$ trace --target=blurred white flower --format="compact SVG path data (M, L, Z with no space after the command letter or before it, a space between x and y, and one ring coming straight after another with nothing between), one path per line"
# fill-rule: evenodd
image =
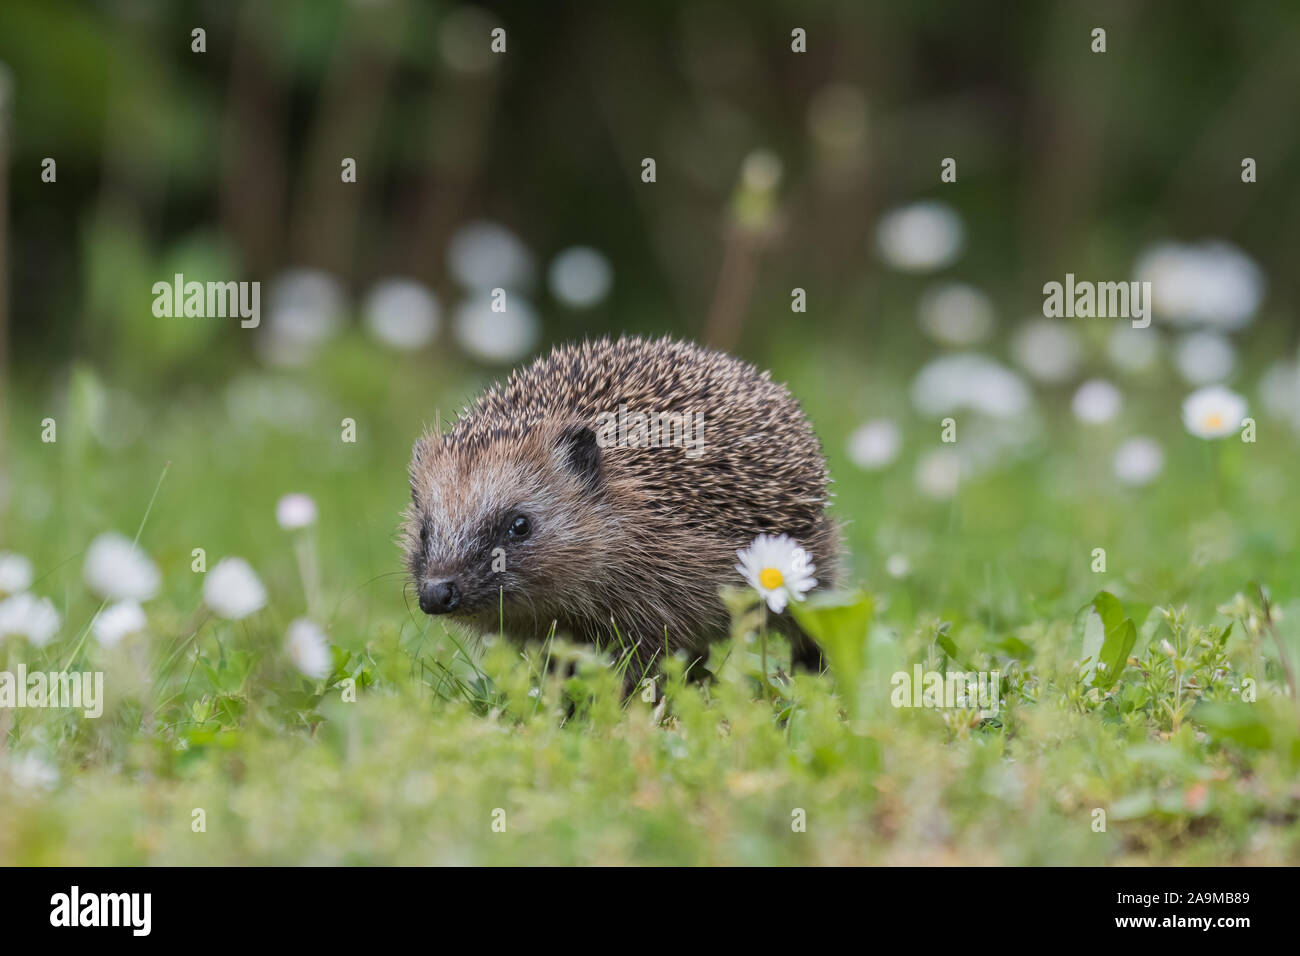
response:
M1190 385L1205 385L1223 381L1231 375L1235 366L1235 351L1231 343L1223 336L1216 333L1203 331L1188 334L1180 340L1175 349L1175 364L1182 378Z
M28 592L20 592L0 601L0 638L7 636L24 636L33 646L42 647L49 643L58 631L61 624L60 616L52 602L47 598L38 598Z
M1113 462L1113 469L1116 476L1122 483L1135 486L1143 486L1155 480L1163 470L1164 462L1164 453L1159 443L1153 439L1145 437L1136 437L1127 440L1117 449Z
M910 563L907 557L900 553L895 553L890 555L886 561L885 568L887 574L894 579L903 579L909 575L911 568Z
M597 304L607 296L612 283L612 271L608 261L601 253L591 247L577 246L562 251L553 259L548 270L548 283L552 293L557 300L572 308L586 308Z
M345 304L345 297L339 281L327 272L319 269L303 268L287 270L272 279L267 303L272 311L305 311L317 314L328 323L341 319Z
M130 635L143 631L147 622L144 612L139 603L132 601L124 601L106 607L94 620L93 633L99 643L106 647L112 647L120 643L122 639Z
M375 283L367 294L363 307L366 327L378 341L398 351L414 351L426 345L436 336L439 324L439 307L436 298L428 288L414 280L402 278L388 278Z
M270 364L288 367L300 366L312 361L320 347L342 328L345 298L339 282L326 272L312 269L296 269L287 271L274 279L268 297L269 313L255 341L260 355Z
M1226 242L1209 240L1198 244L1158 243L1142 253L1134 267L1137 281L1151 281L1154 312L1161 318L1176 323L1203 324L1226 331L1242 328L1252 320L1261 303L1265 288L1264 274L1249 256Z
M306 676L315 680L321 680L327 677L332 670L332 659L327 640L322 630L311 620L304 618L295 619L289 626L286 641L286 650L295 667Z
M1031 406L1031 396L1028 387L1018 375L995 361L977 353L940 356L931 361L918 373L911 386L911 397L916 408L925 415L940 415L963 409L973 410L998 418L1013 417L1026 411Z
M55 766L36 753L29 751L17 757L11 757L8 763L8 773L16 789L31 792L49 791L55 788L59 780L59 773Z
M901 445L901 434L898 428L892 421L885 419L876 419L863 424L850 435L848 453L850 458L857 466L866 470L878 470L892 463L898 456Z
M534 272L533 257L521 241L510 231L497 223L485 220L476 220L461 227L451 238L448 248L448 263L451 273L461 284L477 291L486 292L494 288L517 289L526 288L531 284Z
M284 496L279 499L276 506L276 516L278 524L285 530L295 530L313 525L317 519L317 507L314 501L310 496L300 493L292 493Z
M782 613L790 600L801 601L806 592L816 586L816 580L811 574L816 570L807 552L787 535L758 535L747 548L737 551L738 563L735 568L766 602L774 613Z
M263 585L249 564L241 558L223 558L205 577L203 588L204 601L220 617L231 620L238 620L248 616L264 606L267 595Z
M1259 396L1264 408L1272 415L1289 423L1300 431L1300 364L1284 361L1279 361L1270 366L1261 377L1259 385Z
M956 260L962 250L964 231L960 217L949 205L936 201L922 201L887 212L878 223L876 233L877 246L884 261L897 270L908 272L927 272L940 269Z
M930 450L918 460L915 473L915 482L918 488L925 496L935 499L947 499L955 495L959 487L961 470L960 457L955 450L948 448Z
M507 310L500 312L493 311L491 297L476 297L461 304L456 311L454 324L457 341L465 351L481 361L491 364L511 364L528 354L536 344L540 332L538 320L530 304L519 293L507 293Z
M1012 353L1017 363L1033 378L1043 383L1058 384L1072 379L1078 372L1081 356L1081 349L1076 331L1061 320L1041 319L1029 320L1017 330L1011 344Z
M988 338L995 324L994 308L988 297L976 288L963 283L948 282L928 288L918 303L918 320L923 330L932 338L942 344L953 346L967 346L981 342Z
M34 578L32 566L29 560L21 554L9 552L0 552L0 595L17 593L26 590L31 584Z
M1107 354L1112 364L1122 371L1128 373L1138 373L1150 369L1158 358L1160 350L1160 336L1155 327L1135 328L1128 324L1120 324L1113 329L1107 340Z
M1111 421L1117 416L1122 405L1122 396L1118 388L1108 381L1097 379L1093 379L1083 383L1073 396L1071 406L1075 417L1086 424L1103 424Z
M769 192L775 189L781 180L783 169L780 158L773 151L766 149L756 149L747 154L742 163L741 178L744 188L756 192Z
M95 538L87 550L83 572L86 583L97 596L113 601L133 600L146 602L156 594L161 581L158 569L144 552L128 538L115 532L106 532Z
M1222 438L1236 432L1247 415L1248 407L1246 400L1238 394L1220 385L1211 385L1197 390L1185 399L1182 408L1182 416L1185 427L1194 436L1206 439Z

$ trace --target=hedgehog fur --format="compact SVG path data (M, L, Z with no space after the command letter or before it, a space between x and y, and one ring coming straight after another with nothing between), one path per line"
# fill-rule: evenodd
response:
M826 512L829 480L823 451L804 413L786 388L755 368L726 354L677 340L623 337L562 345L483 393L446 432L428 431L415 443L409 469L412 500L404 515L402 543L422 610L449 614L485 632L503 630L514 639L544 638L552 629L588 643L630 642L642 663L682 650L692 659L706 653L708 642L728 634L728 616L717 590L722 585L741 585L736 554L761 533L790 535L810 554L820 587L832 584L840 554L840 532ZM621 435L610 424L623 415L679 413L702 425L702 441L694 448L681 439L646 448L646 432L630 428ZM785 618L777 623L791 636L796 662L815 667L821 662L816 646Z

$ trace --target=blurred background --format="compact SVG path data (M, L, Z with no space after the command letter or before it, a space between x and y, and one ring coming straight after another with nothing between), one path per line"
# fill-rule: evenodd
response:
M485 824L490 808L509 805L529 861L1295 862L1298 851L1294 668L1300 656L1300 319L1300 4L1253 1L676 2L460 4L403 0L1 0L0 5L0 667L103 669L110 697L102 721L66 711L0 708L0 862L521 862ZM623 715L612 689L582 721L565 717L539 655L474 642L418 613L395 540L412 440L499 377L562 340L620 332L685 336L734 351L790 385L823 439L851 554L844 582L869 592L876 611L858 665L879 681L920 661L1003 672L1009 685L1004 725L888 705L846 726L831 682L807 677L777 722L739 679L717 698L680 693L662 733ZM1087 282L1151 282L1154 319L1044 317L1043 286L1069 274ZM260 282L260 321L155 315L154 284ZM1134 623L1133 667L1098 687L1084 611L1104 589ZM1197 696L1228 703L1258 677L1261 703L1183 722ZM788 840L793 805L817 809L809 839ZM1085 815L1097 806L1131 823L1101 837ZM191 838L192 808L213 811L213 841ZM361 704L342 703L330 671L355 680ZM499 688L521 720L485 710Z
M1296 252L1300 248L1299 7L1273 3L798 3L462 4L382 0L156 3L145 0L8 0L0 10L5 289L0 353L6 388L3 533L77 527L107 524L122 495L113 468L155 472L170 458L211 484L273 499L283 488L261 488L258 467L309 475L360 470L355 484L332 482L340 506L387 530L401 505L405 451L421 423L450 415L487 381L558 341L607 333L669 333L714 343L774 369L808 407L834 461L842 512L865 571L894 556L900 575L928 547L904 521L982 477L990 483L987 520L1021 527L1030 507L999 474L1037 460L1025 486L1051 510L1085 487L1149 485L1175 453L1206 461L1179 408L1192 390L1223 383L1248 402L1272 454L1293 455L1300 424ZM1070 273L1091 281L1153 280L1157 321L1143 333L1116 319L1042 319L1043 284ZM234 319L155 318L152 285L178 273L197 281L261 281L262 324L246 331ZM1286 504L1282 472L1253 470L1251 493ZM365 463L338 447L338 420L357 418ZM937 421L955 413L969 429L955 447L939 446ZM49 415L61 425L59 456L41 455L39 422ZM908 502L891 531L881 500ZM1093 516L1071 530L1106 530L1116 519ZM489 308L491 289L508 291L506 312ZM1243 158L1256 160L1258 182L1242 182ZM955 182L940 181L944 159L955 159ZM355 160L356 182L341 181L343 160ZM1106 52L1093 52L1095 27L1106 29ZM56 160L56 181L42 181L44 159ZM643 182L643 159L655 159L655 182ZM806 52L794 52L792 30L805 31Z

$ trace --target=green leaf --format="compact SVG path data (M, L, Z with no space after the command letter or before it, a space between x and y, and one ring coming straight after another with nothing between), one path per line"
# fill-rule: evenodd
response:
M959 652L955 642L949 634L951 622L943 622L936 628L935 637L936 642L948 657L956 663L959 658Z
M1192 712L1192 720L1204 726L1214 739L1231 741L1247 748L1266 749L1270 747L1273 735L1262 719L1256 705L1245 703L1200 701Z
M1082 616L1083 620L1082 626L1075 624L1081 640L1081 659L1085 665L1085 679L1090 682L1094 676L1101 649L1104 642L1105 634L1104 625L1101 618L1089 608Z
M855 702L862 687L867 665L866 654L868 635L874 609L874 600L861 591L819 593L802 602L792 602L790 610L799 626L817 642L826 654L831 668L850 706Z
M1125 617L1122 605L1111 593L1102 591L1094 597L1084 625L1082 656L1087 663L1086 679L1101 690L1108 690L1119 677L1137 640L1137 630L1132 620Z
M1094 677L1093 684L1103 690L1109 689L1115 682L1127 664L1128 658L1137 638L1135 625L1131 619L1126 619L1113 631L1108 633L1100 651L1099 660L1104 667L1099 669Z
M1028 643L1013 635L1008 635L992 643L993 646L1010 658L1022 660L1030 660L1034 655L1034 650Z
M1093 609L1101 618L1107 635L1122 626L1125 616L1121 603L1109 592L1102 591L1095 596L1092 603Z

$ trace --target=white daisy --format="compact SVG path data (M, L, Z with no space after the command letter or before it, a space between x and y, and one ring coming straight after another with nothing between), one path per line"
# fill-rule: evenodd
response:
M313 269L293 269L274 278L270 289L268 315L255 342L261 356L272 365L294 367L308 364L320 349L343 328L346 300L341 283L329 273Z
M6 552L0 552L0 594L14 594L26 590L31 584L33 580L33 570L30 561L21 554Z
M491 297L486 294L470 298L457 307L454 317L454 331L458 344L468 353L483 363L509 365L522 358L532 350L540 335L540 324L532 307L519 293L507 293L505 311L494 311Z
M1012 352L1018 364L1033 378L1044 383L1055 384L1067 381L1075 375L1080 364L1082 351L1077 333L1063 321L1052 319L1035 319L1027 322L1017 330L1012 342Z
M959 347L974 345L988 338L995 326L995 309L989 297L975 287L959 282L946 282L927 289L918 305L918 321L922 329L932 338L942 344Z
M1185 399L1182 408L1182 415L1185 426L1190 433L1198 437L1207 439L1222 438L1235 432L1240 426L1248 411L1247 402L1242 396L1220 385L1214 385L1198 389Z
M1227 338L1216 333L1201 331L1184 336L1177 345L1175 351L1175 363L1180 375L1189 385L1200 386L1225 381L1232 373L1236 364L1235 350Z
M61 619L53 603L47 598L38 598L27 592L21 592L0 601L0 638L11 635L25 637L33 646L42 647L48 643L59 630Z
M1283 360L1274 363L1261 377L1258 388L1259 397L1264 408L1271 414L1279 418L1290 422L1295 429L1300 430L1300 364Z
M286 651L297 669L305 675L316 680L321 680L328 676L332 669L332 660L327 639L319 627L309 619L301 618L295 620L289 625L286 642Z
M1119 413L1122 403L1121 392L1112 384L1106 380L1094 379L1083 383L1072 398L1072 411L1079 420L1087 424L1104 424L1115 418Z
M1025 413L1032 405L1032 396L1028 386L1018 374L980 353L962 353L942 356L929 362L918 372L911 385L910 392L914 406L925 415L946 415L965 408L996 418L1012 418Z
M287 530L294 530L304 528L314 524L317 518L317 507L313 499L305 494L296 493L286 495L280 498L276 506L276 513L277 521L281 527Z
M1133 328L1128 322L1116 326L1108 336L1106 349L1110 361L1119 371L1130 374L1144 372L1152 368L1159 357L1161 349L1160 334L1154 326L1143 328Z
M917 462L915 472L915 482L919 490L927 497L938 500L951 498L956 494L959 487L961 475L961 457L954 449L944 447L926 452Z
M531 284L534 271L533 255L513 232L497 223L486 220L477 220L460 227L450 239L447 252L449 269L458 282L467 287L484 292L499 287L510 289L528 288Z
M868 422L858 428L850 435L848 453L851 460L859 467L865 470L876 470L886 467L897 458L901 445L901 436L897 425L887 419L877 419Z
M1142 486L1150 483L1162 472L1164 463L1164 454L1160 444L1153 439L1145 437L1135 437L1126 441L1117 449L1113 462L1113 469L1116 476L1122 483L1135 486Z
M949 205L935 201L923 201L888 212L879 221L876 232L878 250L886 263L895 269L907 272L927 272L939 269L951 263L960 255L965 237L961 219Z
M146 617L139 603L132 601L123 601L105 608L94 620L93 631L96 639L102 646L113 647L120 643L123 638L141 631L146 627Z
M204 602L218 615L229 620L239 620L257 611L265 604L267 595L264 587L250 565L241 558L223 558L206 576L203 587Z
M816 586L816 579L811 575L815 568L807 552L790 536L763 534L754 539L750 546L737 552L739 560L736 569L767 603L773 613L782 613L789 600L802 600L806 592Z
M1136 278L1151 282L1154 309L1157 315L1173 323L1201 324L1224 331L1236 330L1250 323L1262 302L1266 284L1262 271L1248 255L1228 243L1217 240L1191 244L1165 242L1154 245L1144 252L1135 265Z
M900 579L906 578L909 574L911 569L910 561L904 554L898 553L894 553L889 556L886 562L885 567L886 572L893 578Z
M378 341L398 351L412 351L422 348L434 338L439 328L439 306L436 298L428 288L414 280L402 278L389 278L377 282L367 294L363 307L366 326Z
M129 539L115 532L107 532L96 537L87 550L83 573L87 584L99 597L114 601L134 600L145 601L156 595L160 582L159 570L143 551Z
M549 287L557 300L572 308L586 308L595 305L605 298L612 284L612 270L606 257L592 247L576 246L560 252L550 264L547 275Z

